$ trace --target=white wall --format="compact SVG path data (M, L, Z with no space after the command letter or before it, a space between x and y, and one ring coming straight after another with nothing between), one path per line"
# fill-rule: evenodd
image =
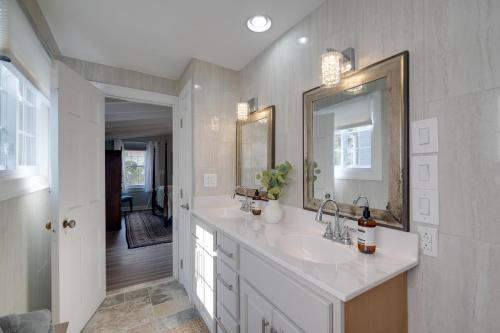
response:
M409 320L410 332L500 332L500 223L498 219L498 195L500 188L500 62L500 1L474 0L327 0L325 3L262 53L240 72L242 100L258 96L260 107L276 104L276 163L288 160L297 168L285 202L300 207L302 203L302 149L296 149L302 146L302 92L319 85L319 56L328 47L339 49L354 47L360 68L406 49L410 51L410 120L439 117L439 163L440 215L439 258L422 257L420 266L409 274ZM308 45L300 45L295 41L303 35L309 38Z
M236 106L239 92L238 73L228 69L199 60L193 59L185 74L190 76L192 84L198 86L192 88L193 96L193 153L194 175L194 196L227 194L233 191L236 183L236 160L235 156L236 146ZM203 187L203 178L205 173L217 173L217 187ZM212 128L213 117L217 117L219 124L218 128ZM186 80L184 74L181 82Z
M0 316L12 313L20 313L40 309L50 309L51 303L51 281L50 246L51 232L45 229L45 223L50 220L50 196L47 190L37 192L24 196L0 202Z
M45 225L50 219L50 194L45 190L20 196L0 202L0 315L12 313L20 313L40 309L50 309L51 302L50 255L51 233L45 229ZM50 96L50 79L51 61L42 46L16 1L10 1L9 33L14 60L13 62L46 96Z

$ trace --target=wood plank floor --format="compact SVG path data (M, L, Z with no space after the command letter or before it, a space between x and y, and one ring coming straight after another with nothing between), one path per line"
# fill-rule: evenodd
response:
M125 220L122 217L122 228L118 231L107 231L106 236L106 256L107 290L110 291L138 284L172 276L173 272L173 243L167 243L133 249L128 249L126 238Z

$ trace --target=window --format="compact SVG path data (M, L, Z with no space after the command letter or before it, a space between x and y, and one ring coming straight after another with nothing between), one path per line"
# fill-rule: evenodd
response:
M48 155L48 131L49 101L11 64L0 63L0 178L15 178L39 175L43 172L47 177Z
M371 125L339 130L335 132L334 145L335 166L343 169L350 168L359 168L368 169L372 167L372 140L373 126Z
M143 188L145 185L145 156L146 152L143 150L125 150L124 156L124 160L125 166L124 165L125 173L125 184L126 188Z
M17 148L18 166L37 166L36 153L36 109L37 105L35 92L26 85L21 82L19 83L20 101L18 105L18 114L17 129L18 141Z

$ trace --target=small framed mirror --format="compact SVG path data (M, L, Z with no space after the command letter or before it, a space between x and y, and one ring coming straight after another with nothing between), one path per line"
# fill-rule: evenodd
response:
M237 156L236 166L237 164L236 181L237 187L236 192L245 196L245 189L248 190L248 195L255 196L261 185L256 178L257 174L266 169L274 168L275 160L274 142L275 130L274 119L275 107L271 106L261 110L250 113L247 120L243 121L237 121L236 125L237 133Z
M408 153L408 52L407 51L344 76L339 84L333 87L320 87L304 93L303 97L304 127L304 189L303 204L305 209L317 210L322 200L328 195L337 201L341 215L348 218L355 219L362 215L362 208L353 205L353 199L360 195L368 197L372 215L380 225L409 231Z

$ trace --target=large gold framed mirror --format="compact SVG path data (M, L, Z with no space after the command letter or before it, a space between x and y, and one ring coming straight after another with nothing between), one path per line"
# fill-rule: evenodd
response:
M236 181L237 187L236 192L244 196L246 190L248 195L255 196L261 186L260 182L256 179L256 175L263 170L274 168L275 160L275 127L274 120L275 106L270 106L266 108L249 114L247 120L241 121L237 121L236 125L237 133L237 164Z
M325 195L329 195L337 201L341 215L351 219L358 219L362 214L362 208L353 205L353 199L360 195L364 195L369 199L371 213L380 225L409 231L409 222L408 111L408 52L404 52L344 76L339 84L333 87L319 87L303 93L304 137L304 184L303 207L309 210L317 210Z

